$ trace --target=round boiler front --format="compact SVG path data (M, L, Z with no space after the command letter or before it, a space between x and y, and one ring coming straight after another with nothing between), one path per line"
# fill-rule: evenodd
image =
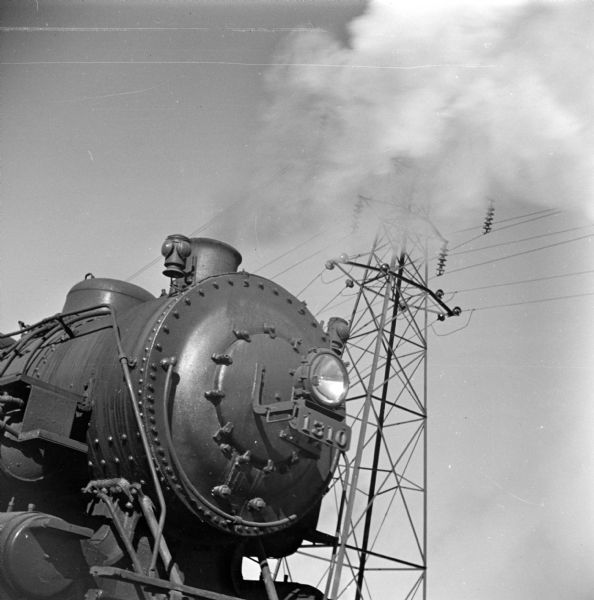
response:
M223 530L245 535L271 532L287 527L304 516L319 500L327 487L335 450L325 445L291 434L289 423L293 417L292 389L295 372L310 348L327 347L329 343L320 326L301 302L270 281L242 272L207 278L170 302L158 319L158 326L145 345L138 382L149 438L168 487L194 514Z

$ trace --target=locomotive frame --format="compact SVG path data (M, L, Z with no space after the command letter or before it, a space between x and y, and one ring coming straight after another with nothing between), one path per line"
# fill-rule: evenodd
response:
M170 291L159 299L136 285L114 280L88 277L69 291L63 312L0 338L0 509L0 591L7 599L113 600L150 599L275 600L279 598L319 599L322 593L307 585L273 581L266 559L294 553L304 539L322 539L316 529L319 507L341 453L347 450L350 439L343 403L349 380L340 356L348 335L348 323L333 318L325 332L302 303L270 280L236 270L242 258L232 246L205 238L187 238L178 234L168 237L162 247ZM262 582L242 580L240 560L248 555L260 558Z

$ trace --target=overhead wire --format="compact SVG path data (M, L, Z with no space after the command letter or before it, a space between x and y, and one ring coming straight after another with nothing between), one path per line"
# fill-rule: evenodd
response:
M594 296L594 292L587 292L589 293L584 293L560 296L528 300L521 301L510 303L505 303L479 307L475 307L467 310L479 311L484 310L488 310L498 308L518 306L532 304L548 302L569 299Z
M577 276L594 273L594 270L587 270L585 271L573 272L540 277L500 283L461 289L452 291L452 294L490 289L500 287L505 287L513 285L517 285L563 278L573 276Z
M242 201L242 199L238 199L219 211L205 223L190 233L187 237L192 237L205 230L214 222ZM135 278L153 266L163 258L160 255L155 258L136 271L125 280L130 281Z
M436 336L441 337L446 337L453 334L465 329L469 326L473 315L476 309L469 309L469 315L467 320L465 324L458 328L448 332L444 333L438 333L435 329L434 324L431 324L431 328Z
M314 252L304 257L298 261L284 269L271 276L271 279L275 279L280 276L285 274L310 259L331 247L334 244L350 237L350 233L340 237Z
M498 223L504 223L537 215L541 215L545 213L556 213L561 212L557 209L540 209L542 210L535 211L521 215L519 215L505 219L498 220ZM457 230L449 234L450 236L469 231L480 229L482 225L473 226Z
M515 227L516 227L539 220L560 214L563 211L557 210L557 211L546 213L548 214L542 214L529 219L526 219L517 223L512 223L502 227L494 227L489 234L481 233L471 238L456 245L449 249L450 252L457 250L459 248L464 246L473 241L484 238L487 235L492 235L492 233L498 232Z
M483 251L489 249L523 242L561 234L584 229L594 226L594 223L584 226L574 227L556 231L527 237L498 243L480 247L481 248L474 248L468 249L458 252L448 252L448 257L453 256L458 256L470 253Z
M299 299L303 293L317 280L322 278L323 271L321 271L315 275L310 281L310 282L306 284L304 288L299 291L295 296Z
M265 264L258 267L253 273L257 273L281 259L287 256L296 251L303 246L309 243L315 239L326 233L322 231L315 234L305 240L299 244L292 247L288 250L282 254L278 255L273 259Z
M450 274L485 265L491 264L505 260L551 248L593 237L594 234L587 234L589 235L582 236L568 240L564 240L556 243L550 244L536 248L526 250L512 254L482 262L453 269L448 270L446 274Z

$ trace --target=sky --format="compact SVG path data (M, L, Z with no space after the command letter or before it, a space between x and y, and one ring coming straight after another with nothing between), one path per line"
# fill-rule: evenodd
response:
M369 212L381 216L384 205L410 205L429 214L450 248L445 274L429 281L464 311L458 319L431 324L429 342L429 502L428 599L592 599L594 539L593 347L593 140L593 2L353 2L280 0L276 2L2 1L0 6L0 331L6 332L60 311L68 289L87 274L131 280L157 294L166 283L157 260L162 240L171 232L219 237L239 248L245 269L274 279L306 300L315 314L335 292L323 272L325 259L371 244L374 217L356 212L358 197L371 198ZM493 231L481 236L490 198L494 209ZM347 235L358 224L359 237Z

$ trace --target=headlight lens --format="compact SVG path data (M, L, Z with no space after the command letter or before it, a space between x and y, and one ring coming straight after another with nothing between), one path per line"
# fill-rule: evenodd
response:
M316 355L311 362L309 372L309 378L311 385L311 389L316 399L321 403L326 406L334 408L339 406L344 400L348 391L349 382L347 372L343 363L337 356L332 353L323 352Z

